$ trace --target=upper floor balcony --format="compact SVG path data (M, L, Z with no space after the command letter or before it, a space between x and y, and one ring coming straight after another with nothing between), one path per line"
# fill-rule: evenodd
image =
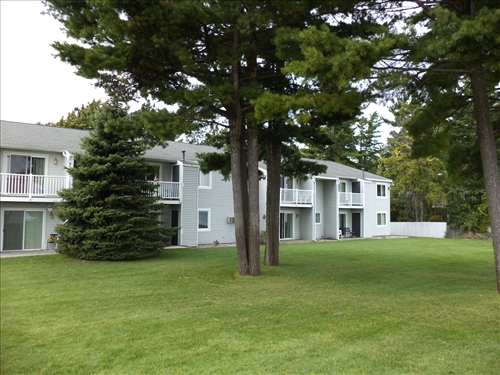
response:
M339 206L342 207L363 207L364 205L364 194L362 193L340 192L339 195Z
M292 189L288 189L280 188L280 204L283 206L312 206L313 202L313 190Z
M22 200L35 201L60 200L58 193L61 189L71 187L72 182L69 176L36 175L30 174L22 174L0 173L1 178L0 183L0 195L4 201L11 201ZM158 187L156 193L160 201L166 203L180 203L181 193L180 182L157 181Z

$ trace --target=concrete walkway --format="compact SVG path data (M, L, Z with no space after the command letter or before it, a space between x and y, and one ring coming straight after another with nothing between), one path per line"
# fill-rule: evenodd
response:
M58 253L54 250L33 250L31 251L4 251L0 252L0 258L22 257L29 256L49 255Z

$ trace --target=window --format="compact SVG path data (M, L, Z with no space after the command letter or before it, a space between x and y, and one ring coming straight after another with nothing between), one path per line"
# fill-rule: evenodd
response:
M8 169L9 173L16 174L22 174L45 175L45 158L41 157L36 157L24 155L7 155L8 165Z
M210 210L208 209L201 209L197 211L199 216L198 221L198 230L201 231L210 231Z
M377 226L385 226L387 225L386 218L386 213L384 212L380 212L382 213L377 213Z
M386 185L378 184L377 185L377 197L386 197Z
M3 213L3 231L4 235L3 242L3 250L14 250L37 249L41 249L43 245L42 243L44 215L43 211L17 211L5 210Z
M316 224L320 224L321 222L321 213L317 212L319 213L316 213L316 218L315 220Z
M19 194L23 195L28 194L44 194L46 167L46 157L37 157L26 155L7 155L7 170L9 174L6 179L6 184L4 188L7 193L14 194Z
M205 188L210 189L211 187L211 172L210 172L207 174L205 174L200 171L199 174L199 180L198 187L201 188Z
M280 213L280 239L293 239L293 218L294 214L292 213Z
M339 192L346 192L346 182L340 182L339 187Z

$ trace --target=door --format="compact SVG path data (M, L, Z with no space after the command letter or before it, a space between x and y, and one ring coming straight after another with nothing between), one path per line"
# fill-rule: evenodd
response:
M8 172L14 175L8 176L7 185L7 192L13 194L43 194L43 176L45 173L45 158L37 157L33 157L25 155L7 155Z
M38 249L43 249L43 211L13 211L5 210L3 218L4 227L3 228L3 250L15 250Z
M342 235L345 236L345 232L347 224L346 215L344 212L343 214L339 214L339 228L342 232Z
M280 213L280 239L293 239L293 213Z
M179 225L179 210L172 210L171 213L171 226L174 227L178 227ZM178 245L179 243L178 234L178 230L172 237L171 241L171 245Z
M361 213L352 213L352 228L353 236L357 237L361 237Z

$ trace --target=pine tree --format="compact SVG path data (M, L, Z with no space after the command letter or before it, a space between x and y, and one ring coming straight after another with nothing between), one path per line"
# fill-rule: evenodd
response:
M67 170L73 179L73 186L60 192L62 200L57 206L57 216L65 222L56 228L60 236L59 252L79 259L96 260L132 260L158 256L160 250L167 245L175 228L165 228L157 218L163 205L157 203L155 192L156 186L145 180L148 164L144 158L145 148L143 141L113 130L117 122L123 123L129 118L124 110L110 105L106 105L99 111L94 114L92 128L88 136L82 140L83 153L75 153L75 167Z

